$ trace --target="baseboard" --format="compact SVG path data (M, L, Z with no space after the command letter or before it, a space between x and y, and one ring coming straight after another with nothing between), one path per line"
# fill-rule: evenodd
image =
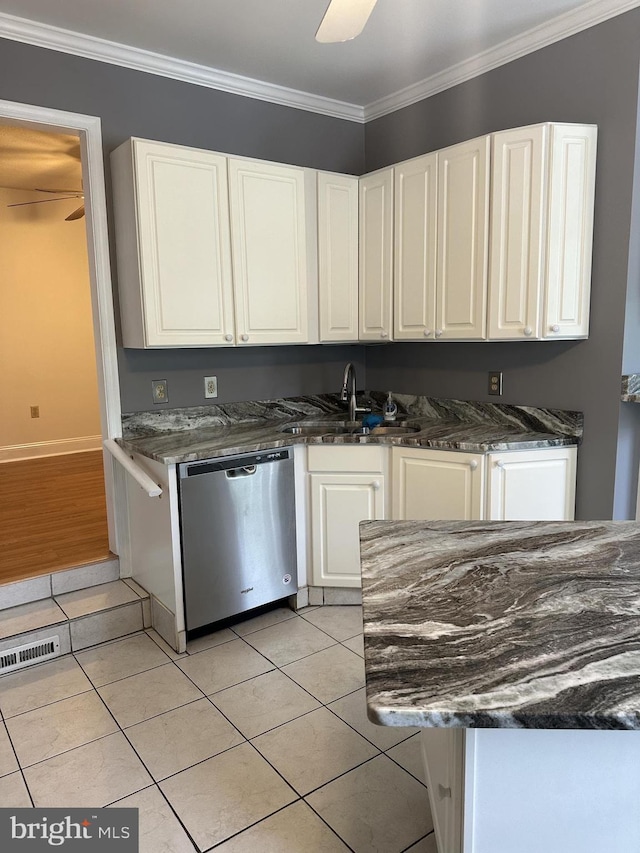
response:
M0 447L0 462L18 461L47 456L59 455L98 450L102 448L102 435L97 435L24 444Z

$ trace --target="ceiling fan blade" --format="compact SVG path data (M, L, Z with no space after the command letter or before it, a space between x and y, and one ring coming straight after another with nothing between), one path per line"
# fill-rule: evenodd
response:
M73 211L70 215L65 218L65 221L74 221L81 218L85 216L85 207L83 203L80 207Z
M316 33L316 41L323 43L332 43L348 41L356 37L362 32L375 5L378 0L331 0L330 4Z
M8 209L10 207L25 206L37 204L49 203L64 200L77 198L77 195L72 195L61 198L37 200L28 202L20 203L14 203L7 205Z

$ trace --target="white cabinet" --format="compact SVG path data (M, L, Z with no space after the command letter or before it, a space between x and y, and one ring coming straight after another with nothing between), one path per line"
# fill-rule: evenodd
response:
M575 491L577 450L574 446L546 449L488 454L488 471L487 518L494 520L573 520L575 513Z
M464 340L483 339L486 334L486 321L488 254L490 137L486 136L453 146L438 152L438 276L435 336L444 340Z
M316 215L315 171L229 157L202 150L133 138L111 153L123 341L125 347L169 347L301 343L317 340L317 330L310 332L309 325L317 324Z
M394 174L395 191L394 204L395 245L394 252L394 340L433 340L435 335L436 303L437 215L437 181L438 153L434 153L405 162L395 167Z
M309 446L308 451L308 463L310 490L311 562L311 584L317 586L360 587L359 521L363 520L384 519L386 510L385 486L386 448L379 447L327 446Z
M118 274L124 347L206 346L232 344L235 334L228 211L227 158L209 152L132 138L112 153L112 166L118 263Z
M468 785L465 791L465 730L453 728L423 728L420 733L426 779L437 844L439 853L462 853L464 809L465 794L472 799L473 792Z
M233 262L237 339L238 344L306 343L309 339L307 308L308 267L305 186L306 169L249 160L230 158L229 167Z
M493 520L570 520L574 519L577 447L564 447L484 454L411 448L393 447L392 451L391 516L394 520L470 520L487 518Z
M360 179L359 190L360 201L359 210L359 339L366 341L386 341L390 339L392 330L392 307L393 297L392 288L394 236L393 227L393 169L389 168L367 175Z
M359 181L357 177L331 173L319 172L317 176L318 222L318 270L320 342L358 341L358 225Z
M391 515L394 520L470 520L483 518L484 502L484 455L450 451L395 447L392 450L392 490Z
M489 284L489 338L514 340L580 338L588 335L597 127L548 123L494 133L491 190L491 254Z

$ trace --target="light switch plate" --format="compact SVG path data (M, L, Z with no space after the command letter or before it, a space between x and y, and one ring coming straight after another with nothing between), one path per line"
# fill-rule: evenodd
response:
M166 380L152 380L152 395L154 404L168 403L168 388Z
M217 376L210 376L208 377L204 377L204 394L205 398L215 398L218 396L217 383Z

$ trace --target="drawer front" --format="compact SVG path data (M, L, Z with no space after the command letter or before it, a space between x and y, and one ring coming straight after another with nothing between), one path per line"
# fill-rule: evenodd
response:
M308 449L308 471L313 472L382 472L388 448L380 446L362 445L310 445Z

